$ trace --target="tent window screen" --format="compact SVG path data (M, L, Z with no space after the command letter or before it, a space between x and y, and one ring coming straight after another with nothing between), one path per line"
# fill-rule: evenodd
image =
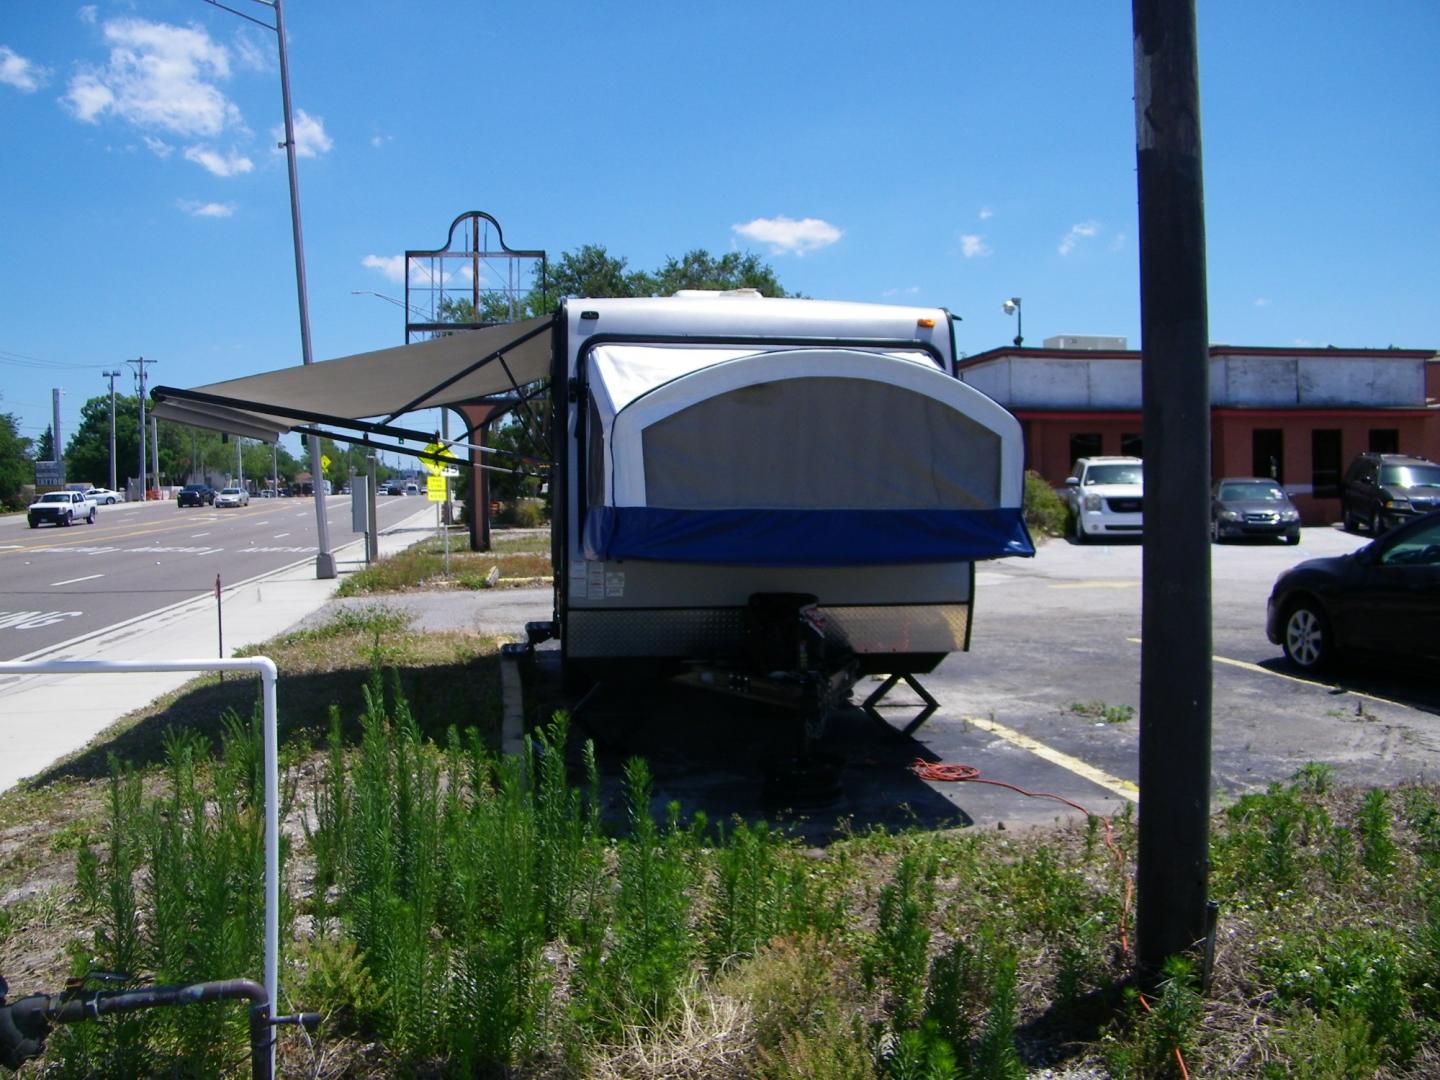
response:
M855 378L805 377L749 385L703 400L650 425L642 433L647 505L683 509L768 508L833 509L936 509L989 508L999 505L1000 436L944 403L900 386Z

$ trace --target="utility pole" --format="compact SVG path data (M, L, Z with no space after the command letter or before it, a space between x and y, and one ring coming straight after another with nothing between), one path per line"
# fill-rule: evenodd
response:
M144 501L148 497L146 446L146 418L145 405L146 383L146 359L142 356L126 362L136 367L136 375L138 387L139 411L139 500ZM147 362L153 364L155 360Z
M109 379L110 393L110 422L109 445L109 488L113 491L117 489L116 437L115 414L115 378L123 373L118 370L102 372L102 376Z
M1138 188L1143 415L1147 520L1166 522L1166 529L1146 532L1143 551L1139 766L1140 793L1137 868L1137 957L1141 979L1154 984L1167 957L1196 948L1211 932L1208 881L1212 699L1210 544L1209 540L1210 432L1209 347L1195 0L1132 0Z
M288 68L288 52L285 33L282 0L271 0L275 12L285 130L285 148L287 156L299 312L302 342L302 363L307 366L313 363L298 185L298 173ZM317 545L316 576L321 580L337 577L336 563L330 545L323 478L320 474L321 449L318 436L312 434L307 438L314 482L314 494L317 518Z

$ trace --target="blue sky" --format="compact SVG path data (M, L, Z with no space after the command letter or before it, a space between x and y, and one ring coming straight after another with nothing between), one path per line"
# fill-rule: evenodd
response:
M286 8L314 347L318 359L400 343L401 309L366 293L402 294L390 273L404 249L439 247L454 216L475 208L497 217L511 246L560 253L593 242L647 270L692 248L754 250L788 287L817 298L943 304L963 317L959 346L971 354L1009 342L1016 329L1001 300L1022 296L1027 345L1057 334L1121 334L1139 346L1130 5L1079 0L886 4L801 0L692 4L288 0ZM300 356L285 158L275 147L281 110L275 35L200 0L75 4L45 0L0 0L0 404L33 439L50 423L51 387L63 387L62 435L73 434L82 402L107 390L101 371L145 355L156 381L185 387L296 363ZM1440 348L1440 136L1433 71L1440 34L1440 5L1431 0L1360 4L1345 0L1202 0L1199 29L1212 341L1233 344ZM231 6L268 19L255 0L231 0Z

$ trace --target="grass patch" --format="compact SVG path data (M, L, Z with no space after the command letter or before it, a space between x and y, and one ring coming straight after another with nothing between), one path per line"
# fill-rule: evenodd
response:
M1035 832L868 832L809 849L769 824L681 819L676 805L658 806L646 763L630 760L619 804L604 803L595 755L556 718L514 759L496 753L490 711L476 705L475 688L494 676L493 642L414 632L379 605L266 643L281 666L286 729L284 980L292 1004L326 1016L315 1058L282 1033L281 1065L290 1073L365 1075L713 1076L1010 1078L1071 1068L1127 1078L1190 1076L1433 1076L1440 1062L1440 789L1352 790L1318 764L1227 809L1213 820L1211 892L1222 908L1214 982L1203 996L1194 962L1177 958L1143 1003L1131 985L1135 822L1127 813L1102 832L1099 821ZM198 682L91 754L122 747L139 754L0 797L0 966L17 993L57 989L63 974L95 966L162 981L255 975L258 793L252 684ZM243 1057L243 1028L229 1012L172 1013L68 1028L52 1036L47 1061L57 1074L224 1073Z
M519 587L547 584L552 581L549 530L517 530L513 533L499 532L492 534L492 551L471 552L465 542L465 533L453 532L449 539L448 573L444 539L431 537L405 550L386 557L345 579L337 591L337 596L348 597L421 589L469 589ZM493 587L490 582L493 573L496 578Z

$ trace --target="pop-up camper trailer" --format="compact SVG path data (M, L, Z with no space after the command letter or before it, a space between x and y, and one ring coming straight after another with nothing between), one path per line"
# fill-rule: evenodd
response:
M918 674L930 671L947 653L968 648L976 560L1034 554L1022 517L1023 461L1019 422L991 399L955 378L951 320L944 310L711 293L660 299L571 300L562 307L553 374L555 487L556 634L568 668L597 675L641 661L715 688L804 706L842 695L864 673Z
M569 299L551 315L188 390L156 389L157 414L271 440L290 430L391 449L380 436L427 442L427 434L394 426L397 417L418 409L510 400L549 408L555 587L554 619L528 628L532 642L557 637L567 670L599 678L638 665L733 693L823 710L865 673L921 674L969 643L976 560L1034 554L1022 517L1022 442L1018 422L994 401L956 378L951 317L942 309L768 298L748 291L640 299Z

